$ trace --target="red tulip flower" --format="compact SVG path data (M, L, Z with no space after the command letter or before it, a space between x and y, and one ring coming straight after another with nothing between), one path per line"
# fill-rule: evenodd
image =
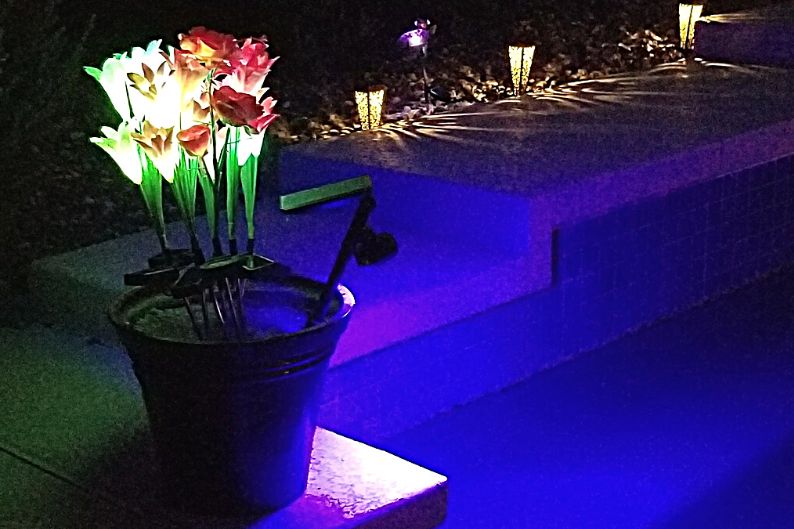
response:
M208 126L204 125L195 125L178 133L177 137L183 149L191 155L198 158L202 158L207 152L210 141L210 130Z
M280 116L277 114L262 114L262 115L253 120L248 125L258 133L261 133L265 131L269 125Z
M262 106L256 102L256 98L250 94L240 93L228 86L223 86L213 92L211 102L213 107L217 112L222 121L233 126L244 126L258 117L262 114Z
M272 97L267 97L261 105L262 109L262 113L253 120L247 124L258 133L261 133L279 116L273 112L276 102Z
M198 26L191 29L188 34L179 34L179 40L181 49L194 55L198 60L211 67L216 66L224 61L233 59L239 55L240 49L235 39L232 35L217 32L206 28L202 26Z

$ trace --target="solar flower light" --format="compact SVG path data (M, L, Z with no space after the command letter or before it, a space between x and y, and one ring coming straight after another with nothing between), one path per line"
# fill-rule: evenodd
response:
M355 91L355 100L362 129L367 130L375 129L381 126L386 86L379 85Z
M428 19L420 18L414 21L415 29L410 30L402 34L399 40L403 46L417 50L425 57L428 52L428 48L431 38L435 31L436 27L432 25Z
M508 51L511 73L512 82L515 95L521 95L527 93L529 88L529 74L533 60L536 46L532 45L516 44L508 47Z
M275 511L305 491L321 380L355 303L349 291L338 283L351 256L363 265L383 260L397 250L392 237L369 230L366 222L375 204L369 178L363 177L286 197L284 212L355 194L361 199L328 278L318 281L294 275L289 268L255 252L257 232L255 222L257 176L268 127L278 117L264 82L276 59L269 55L266 37L241 39L198 26L178 36L179 47L162 46L162 40L109 57L100 68L86 67L86 71L99 82L119 116L117 124L100 128L103 135L90 140L106 152L127 179L139 188L162 252L149 260L149 267L126 275L125 282L131 288L110 305L110 318L131 359L142 389L170 501L183 509L221 514ZM192 246L181 252L169 247L163 213L163 182L170 186ZM196 202L199 191L203 197L212 247L211 257L206 259L197 231ZM245 252L238 250L235 223L241 193L247 232ZM227 250L224 249L219 211L225 201Z
M694 2L685 2L679 3L679 23L680 47L687 56L691 55L694 49L695 31L696 23L700 18L703 12L704 7L704 3L696 1Z
M422 69L423 88L425 103L430 111L430 100L431 90L429 82L429 77L427 72L426 61L432 36L435 34L436 28L428 19L420 18L414 21L415 29L410 30L402 34L398 41L401 46L410 50L415 51L420 58Z

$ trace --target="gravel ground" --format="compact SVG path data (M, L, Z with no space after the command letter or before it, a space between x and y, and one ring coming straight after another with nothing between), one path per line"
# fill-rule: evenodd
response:
M434 83L447 89L453 102L434 104L435 114L475 102L491 102L511 95L505 45L520 40L538 44L530 80L533 91L549 90L566 82L637 70L677 59L677 2L628 0L447 0L390 2L386 0L273 0L261 4L242 0L226 0L221 11L214 2L195 0L187 13L174 1L158 1L156 10L145 0L108 12L103 1L1 0L0 17L0 126L16 132L4 139L5 179L0 201L3 222L0 228L0 292L24 289L27 266L33 259L116 237L149 226L136 190L116 172L110 160L87 141L101 125L117 123L96 83L81 72L82 64L100 64L105 56L161 36L173 45L177 33L199 24L241 35L268 33L272 53L281 57L269 79L272 94L279 100L280 119L269 129L281 145L359 131L351 95L356 85L381 83L388 86L386 114L389 120L418 119L426 111L418 62L396 46L397 37L421 15L438 24L427 65ZM706 14L758 6L749 0L713 1Z

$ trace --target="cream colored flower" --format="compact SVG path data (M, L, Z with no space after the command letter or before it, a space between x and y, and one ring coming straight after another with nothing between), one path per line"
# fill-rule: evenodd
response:
M130 136L138 143L166 181L172 183L174 179L175 170L179 160L179 144L176 138L175 128L171 127L167 128L157 127L148 121L143 123L142 133L131 133Z
M202 89L210 71L192 55L184 51L171 48L170 51L172 63L176 80L180 88L180 104L182 109L191 104L194 99L201 97Z
M180 125L183 130L196 125L209 125L210 119L209 95L205 92L189 102L182 110L180 118Z
M123 174L135 184L140 185L142 181L142 172L140 152L136 143L131 136L131 125L128 121L124 121L120 125L117 131L108 126L100 128L105 137L94 137L90 138L91 142L97 145L110 155L113 160L117 163Z

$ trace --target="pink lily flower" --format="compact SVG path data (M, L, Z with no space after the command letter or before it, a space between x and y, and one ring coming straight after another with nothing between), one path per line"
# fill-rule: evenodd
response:
M258 99L267 91L263 86L266 77L270 71L277 58L270 58L267 50L268 46L264 37L255 40L250 38L243 43L239 55L231 59L228 66L223 66L218 69L218 74L226 74L220 83L225 86L229 86L238 92L250 94Z

